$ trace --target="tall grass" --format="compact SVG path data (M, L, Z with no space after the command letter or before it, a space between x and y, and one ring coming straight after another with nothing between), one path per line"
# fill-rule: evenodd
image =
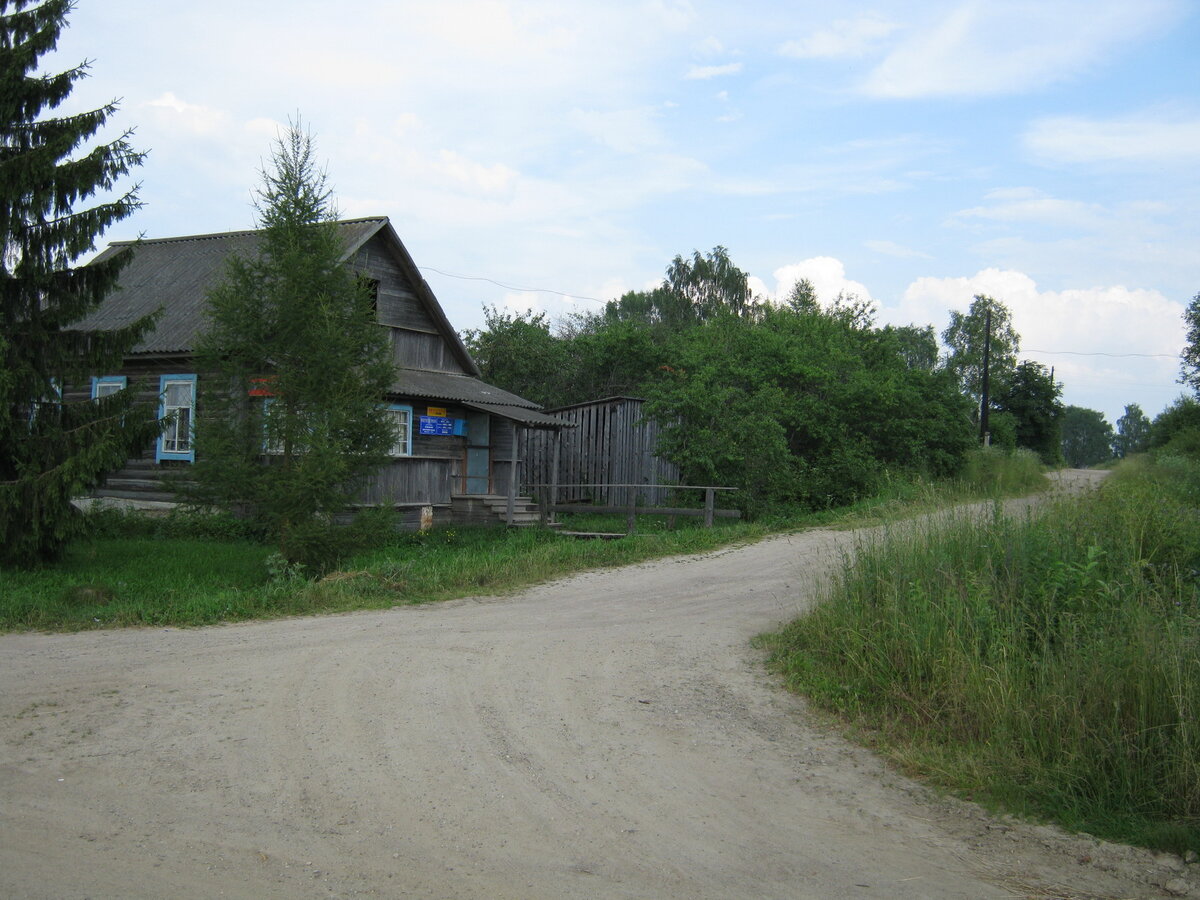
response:
M1021 811L1056 820L1069 827L1164 849L1200 849L1200 604L1196 587L1200 569L1200 463L1170 458L1123 468L1102 491L1080 499L1058 501L1025 518L961 516L949 522L898 528L884 540L863 546L847 563L825 603L768 640L774 661L793 686L833 709L860 718L904 764L942 783Z
M648 531L619 541L575 541L541 529L460 528L391 535L346 561L342 568L323 577L308 577L304 570L286 565L273 549L242 534L236 521L219 517L178 517L166 520L107 514L100 517L91 539L74 543L61 563L35 571L0 570L0 630L25 629L60 630L143 625L200 625L249 619L378 608L510 590L579 570L626 564L665 555L702 552L734 541L758 538L767 532L763 525L721 522L711 530L684 522L675 530Z

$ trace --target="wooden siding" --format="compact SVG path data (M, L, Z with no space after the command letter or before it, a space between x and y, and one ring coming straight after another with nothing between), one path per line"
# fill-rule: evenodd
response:
M654 454L660 429L658 423L642 418L642 401L634 398L615 398L555 411L554 415L573 423L576 427L562 429L560 438L551 432L529 430L523 435L525 467L522 475L524 484L594 485L663 484L678 483L678 467ZM588 488L561 487L556 502L590 501L595 503L624 505L636 498L649 505L668 502L669 491L664 489ZM560 441L557 479L552 471L555 440Z
M391 332L393 361L396 366L404 368L429 370L457 374L466 374L451 349L440 335L393 328Z
M360 495L359 502L372 505L420 505L448 506L453 492L453 473L456 467L456 460L447 459L411 458L398 459L385 466L371 479Z
M433 334L439 333L437 325L419 300L415 289L389 249L387 243L381 235L376 235L357 252L351 264L354 270L379 282L377 310L379 322L385 325Z
M145 446L139 456L130 458L120 470L109 473L91 495L100 498L173 502L177 500L175 488L170 481L185 476L191 463L167 460L155 462L155 441ZM160 377L165 374L195 374L191 358L158 357L145 359L127 360L125 365L116 370L96 374L101 376L122 375L128 379L126 389L136 392L139 401L147 404L156 412L159 405ZM69 388L63 393L66 400L90 398L90 382ZM203 401L197 395L197 405Z

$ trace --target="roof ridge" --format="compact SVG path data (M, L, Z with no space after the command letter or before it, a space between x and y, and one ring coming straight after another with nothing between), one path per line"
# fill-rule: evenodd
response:
M264 229L245 229L233 231L208 233L158 238L142 238L135 240L114 241L110 242L109 246L129 246L137 244L161 244L178 242L212 240L251 235L259 233ZM385 222L389 221L387 216L366 216L349 219L338 219L333 222L337 225L350 225L372 221Z

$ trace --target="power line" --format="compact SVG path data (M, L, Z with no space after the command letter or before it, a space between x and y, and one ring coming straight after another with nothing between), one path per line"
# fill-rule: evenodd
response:
M1037 353L1053 355L1096 356L1114 358L1163 358L1178 359L1180 354L1119 353L1043 350L1028 348L1021 353Z
M611 302L604 299L592 297L546 288L513 286L484 276L471 276L447 272L431 266L417 266L420 270L434 272L445 277L462 280L479 281L489 283L505 289L527 293L546 293L570 299L602 303ZM1053 350L1045 350L1028 348L1021 352L1051 355L1066 355L1092 357L1123 358L1162 358L1177 359L1179 354L1118 353Z
M602 299L549 289L530 287L521 287L505 284L490 278L478 276L469 276L451 273L429 266L418 266L420 270L431 271L443 276L457 279L487 282L508 290L524 292L545 293L552 294L566 298L578 300L584 300L602 303L609 302Z

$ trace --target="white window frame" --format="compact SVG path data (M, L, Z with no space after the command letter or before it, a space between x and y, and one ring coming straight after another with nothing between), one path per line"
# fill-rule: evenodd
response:
M92 376L91 381L91 399L96 400L123 390L127 387L127 376Z
M175 419L159 437L156 443L156 462L171 460L194 462L194 436L197 376L193 374L165 374L160 377L160 395L159 418L171 417ZM167 388L179 384L186 384L190 389L190 405L167 406ZM187 439L181 439L179 432L179 423L180 411L187 409Z
M397 434L390 451L391 456L397 458L412 456L412 443L413 409L412 405L390 404L385 407L385 414L395 418L397 425Z

